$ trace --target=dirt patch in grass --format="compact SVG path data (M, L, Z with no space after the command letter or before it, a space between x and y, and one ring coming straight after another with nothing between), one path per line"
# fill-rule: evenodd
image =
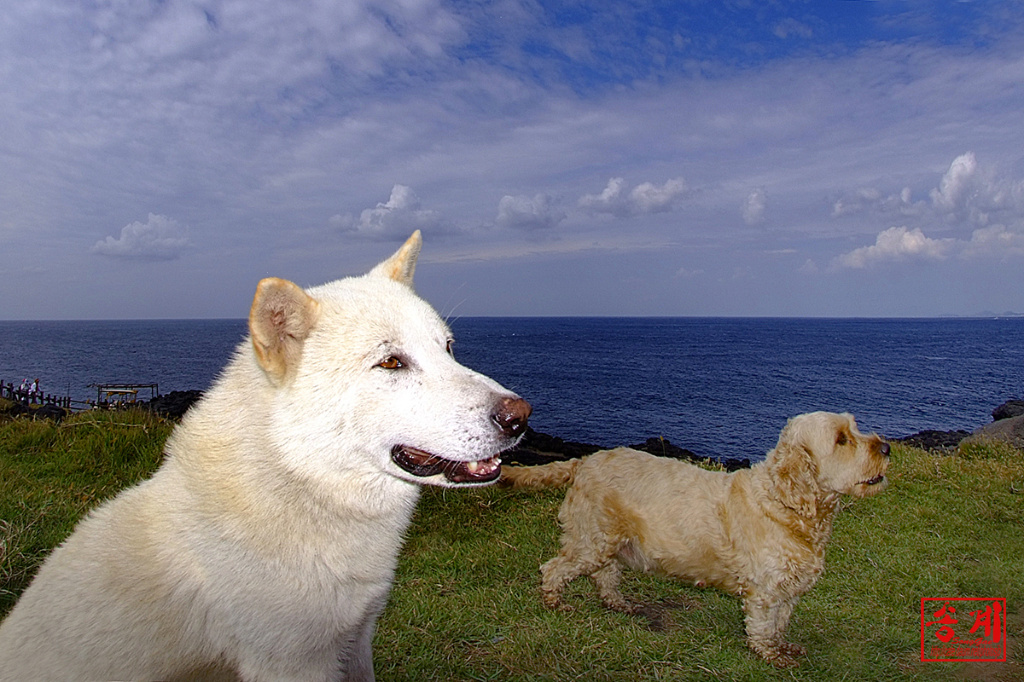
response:
M680 600L664 600L652 603L640 604L637 614L645 620L648 628L655 632L666 632L676 630L679 626L674 617L674 613L680 611L688 611L698 606L697 602L686 599Z
M1007 618L1007 639L1006 644L1007 658L1005 662L967 662L958 675L956 679L976 682L1018 682L1024 678L1024 642L1022 638L1024 634L1024 607Z

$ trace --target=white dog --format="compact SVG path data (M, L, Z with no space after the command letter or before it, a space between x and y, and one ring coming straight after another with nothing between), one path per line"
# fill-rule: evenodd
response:
M419 485L468 486L491 483L501 475L498 453L514 445L525 429L531 406L497 383L458 364L451 355L451 333L433 309L412 291L411 281L421 243L418 231L391 257L364 276L340 280L306 291L282 279L261 280L249 316L250 336L203 399L188 413L167 442L165 461L153 477L94 510L45 563L0 629L0 680L372 680L371 642L377 618L387 599L403 537L418 497Z

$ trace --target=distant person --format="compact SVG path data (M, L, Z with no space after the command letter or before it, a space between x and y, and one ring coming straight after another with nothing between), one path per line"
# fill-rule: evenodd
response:
M31 400L34 404L38 398L41 403L41 396L39 396L39 379L37 378L31 383L30 392Z

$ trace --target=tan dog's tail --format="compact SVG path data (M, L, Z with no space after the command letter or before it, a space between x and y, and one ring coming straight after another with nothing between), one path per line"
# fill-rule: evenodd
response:
M576 468L582 463L581 459L564 460L538 466L503 466L500 480L501 484L517 488L530 488L535 489L559 487L571 484L575 477Z

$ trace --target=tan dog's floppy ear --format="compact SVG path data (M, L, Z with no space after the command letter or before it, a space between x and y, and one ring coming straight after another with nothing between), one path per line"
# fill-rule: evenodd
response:
M258 362L268 376L276 385L280 385L293 370L300 355L304 341L315 324L319 314L319 303L298 286L290 281L276 278L266 278L259 282L249 316L249 327L253 346Z
M812 455L802 444L792 442L788 439L791 430L787 427L780 438L778 445L770 454L769 475L778 499L784 506L795 511L804 518L812 518L816 516L819 487L817 483L817 468Z
M412 287L413 277L417 260L422 244L421 232L417 229L396 253L372 269L370 274L383 276Z

